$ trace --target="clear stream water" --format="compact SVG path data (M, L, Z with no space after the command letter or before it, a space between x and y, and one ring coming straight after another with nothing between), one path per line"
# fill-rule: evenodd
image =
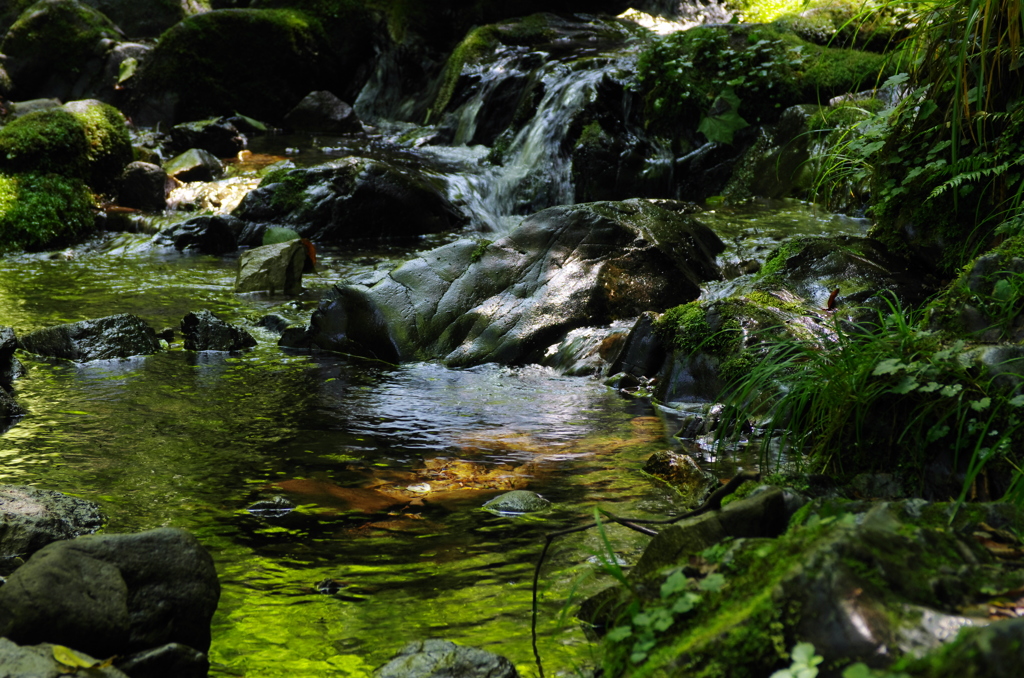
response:
M319 294L335 282L369 276L412 253L400 248L322 253L322 277L307 276L303 298L232 294L235 259L154 251L145 235L119 234L79 249L73 260L54 255L23 255L0 260L0 322L21 333L49 325L124 312L136 313L156 328L176 326L185 312L207 308L255 332L260 346L239 354L185 351L179 342L153 356L90 363L48 362L21 354L29 373L16 382L17 398L30 412L0 437L0 482L41 486L98 502L109 517L107 531L136 531L167 525L189 529L212 551L224 591L213 623L212 676L366 676L408 641L434 636L488 649L509 657L525 676L534 675L529 630L532 569L546 532L585 521L596 504L612 505L620 515L655 516L681 510L672 491L640 472L649 454L672 446L673 425L646 403L624 400L595 378L566 378L547 368L486 365L458 371L427 362L390 367L353 362L341 356L283 352L272 335L252 326L252 320L272 310L301 323L307 318ZM601 587L592 557L599 547L595 534L588 533L559 541L542 579L541 650L550 673L565 672L592 662L593 650L575 623L558 624L563 604L577 584L584 593ZM751 209L707 215L725 235L755 228L766 241L792 230L816 232L845 225L797 204L761 211L761 227ZM479 475L498 474L553 501L553 509L532 518L497 516L479 507L501 490L475 491ZM411 506L382 507L355 499L343 490L437 483L441 470L454 490ZM254 501L285 495L299 507L283 519L257 517L246 510ZM647 539L618 528L612 531L619 556L635 560ZM709 467L726 475L745 460L726 459ZM316 584L326 579L339 581L337 594L317 593Z

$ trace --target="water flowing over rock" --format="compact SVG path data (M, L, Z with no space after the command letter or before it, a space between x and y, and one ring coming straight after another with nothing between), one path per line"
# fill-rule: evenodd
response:
M412 642L399 651L391 661L374 672L375 678L518 678L518 673L513 665L508 659L487 651L476 648L461 646L451 642L438 639Z
M20 347L32 353L45 356L80 361L110 359L152 354L160 350L160 345L154 330L139 317L129 314L120 314L107 317L54 326L29 333L19 338Z
M56 642L96 656L126 655L175 642L204 653L210 646L210 622L219 598L220 589L211 556L190 533L174 528L162 528L134 534L95 535L53 543L39 550L0 587L0 627L4 636L18 643Z
M185 350L202 351L237 351L258 345L256 339L245 330L230 324L224 321L208 310L204 310L197 313L189 313L181 320L181 329L184 339Z
M24 486L2 485L0 489L0 574L9 574L5 561L16 556L26 557L51 542L69 539L92 533L102 527L105 519L98 506L92 502L53 491Z
M408 237L455 229L467 223L467 217L445 197L443 180L431 173L367 158L349 157L310 168L274 172L267 176L258 188L247 195L234 213L239 218L251 222L290 226L303 237L323 243L332 243L371 238Z
M315 348L368 353L385 360L442 359L450 365L470 365L493 361L510 364L540 361L546 348L574 328L607 322L698 297L701 282L719 277L714 255L724 247L716 235L693 218L641 200L552 208L533 215L507 236L491 244L460 240L402 265L372 287L343 287L325 299L313 316L304 343Z

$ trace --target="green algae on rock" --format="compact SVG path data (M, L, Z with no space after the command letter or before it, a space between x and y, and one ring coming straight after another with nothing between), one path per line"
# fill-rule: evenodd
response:
M534 492L523 490L513 490L493 498L484 504L483 508L496 513L511 514L533 513L548 508L551 502Z

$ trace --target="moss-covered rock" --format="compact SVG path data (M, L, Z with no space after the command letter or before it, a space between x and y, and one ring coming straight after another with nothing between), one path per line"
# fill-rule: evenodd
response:
M336 49L338 38L332 40L318 17L294 9L228 9L212 11L190 17L166 31L138 74L131 106L137 123L177 122L240 112L262 120L277 122L310 91L328 89L345 97L356 82L357 65ZM350 40L363 45L368 33L360 23L352 22ZM367 50L361 58L370 58Z
M885 57L878 54L826 47L807 42L788 30L773 25L710 25L664 36L655 41L639 58L638 71L645 99L645 110L650 124L667 132L691 134L698 129L710 140L731 142L733 133L749 125L775 122L785 108L802 103L819 103L837 95L872 87L887 68Z
M88 175L89 141L84 127L76 116L64 108L54 108L30 113L13 121L0 129L0 168L9 172L27 172L52 173L83 179Z
M0 252L21 249L36 250L61 246L74 241L92 230L94 222L91 194L82 179L52 174L29 173L17 174L0 173Z
M131 142L125 118L115 107L96 100L84 100L66 103L63 108L74 116L84 131L86 142L87 181L92 188L98 192L105 192L111 189L114 183L133 158Z
M78 98L87 93L92 82L101 75L105 52L119 37L118 29L107 17L78 0L41 0L26 9L11 27L0 48L9 58L7 67L19 98L26 99L54 97L64 100Z
M180 0L81 0L86 4L101 12L113 22L130 38L153 38L183 19L190 13L189 9L199 4L184 2Z
M971 625L967 610L1024 584L1017 563L1004 564L972 536L980 530L992 539L1021 528L1024 515L1006 504L980 505L956 514L950 504L815 501L793 515L789 528L780 538L744 538L731 543L713 544L734 531L713 526L726 524L729 514L757 499L757 494L729 506L717 517L692 519L664 531L652 542L631 577L630 593L617 586L620 613L605 626L605 676L764 676L789 665L788 649L798 642L811 642L830 669L839 669L861 659L885 667L902 656L913 658L940 647L957 628ZM707 548L696 556L693 549Z

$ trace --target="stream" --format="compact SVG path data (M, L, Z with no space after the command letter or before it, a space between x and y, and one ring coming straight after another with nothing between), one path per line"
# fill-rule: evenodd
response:
M596 378L567 377L550 368L489 365L457 370L429 362L386 366L335 355L286 352L254 320L271 311L299 324L306 322L320 295L334 284L368 281L406 259L461 234L434 235L417 241L320 250L320 276L307 276L302 297L232 293L237 256L214 257L155 248L146 233L106 233L66 253L23 254L0 259L0 322L20 334L55 324L121 313L136 313L156 329L175 327L187 312L208 309L254 333L261 343L239 354L185 351L180 340L154 356L80 364L46 361L18 352L29 373L15 382L16 397L29 413L0 437L1 482L53 489L97 502L109 517L108 533L174 526L192 531L214 556L222 587L210 655L212 676L366 677L409 641L437 637L508 656L524 676L536 675L530 641L531 578L546 532L587 521L596 505L609 505L620 516L659 517L683 511L673 490L640 472L652 452L680 447L671 410L623 398ZM572 200L571 177L558 151L561 114L584 101L605 70L584 73L555 64L538 119L515 137L505 173L484 165L482 146L415 147L408 126L378 123L381 144L360 143L358 151L430 164L472 215L475 232L503 232L528 212ZM558 541L541 578L540 650L550 675L569 675L595 662L595 653L565 602L600 589L597 535L591 531ZM821 213L809 204L787 202L710 210L701 217L734 247L722 255L723 263L764 256L786 236L813 233L864 233L866 222ZM480 474L507 474L510 482L552 500L550 511L527 517L496 516L480 506L501 491L470 489ZM356 152L350 139L271 137L251 140L250 149L308 165ZM352 504L350 489L411 486L443 479L457 489L398 510ZM756 465L756 455L715 457L695 447L687 450L722 478ZM609 531L618 557L631 562L649 539L617 528ZM247 509L279 495L297 506L280 518ZM524 180L550 176L547 194L524 197ZM615 59L594 57L595 69L623 68ZM463 128L457 141L473 136Z

